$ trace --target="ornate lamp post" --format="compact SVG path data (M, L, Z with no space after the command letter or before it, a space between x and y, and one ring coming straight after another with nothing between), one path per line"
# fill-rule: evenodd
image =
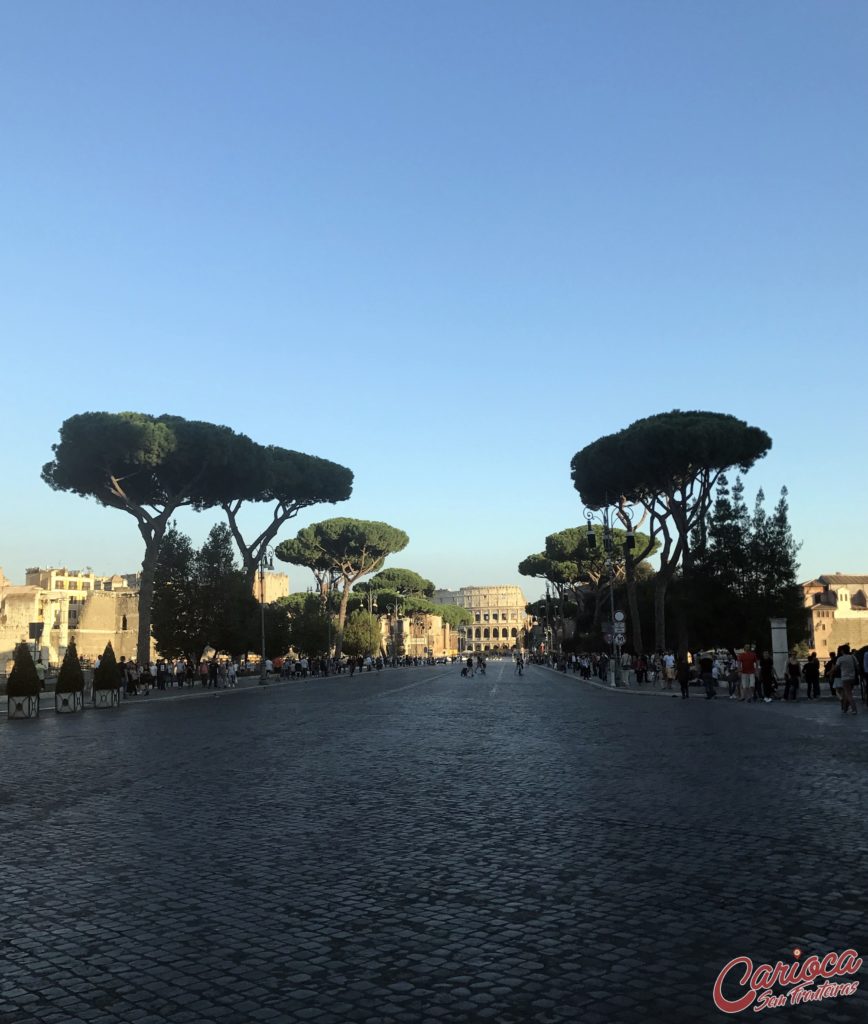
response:
M265 571L273 569L274 550L270 547L264 547L261 553L259 565L260 589L261 638L260 685L266 685L266 648L265 625Z
M602 537L606 568L608 572L611 640L611 648L614 663L610 686L624 686L621 665L621 648L625 638L623 614L617 622L614 601L614 584L615 580L614 559L614 527L616 512L615 507L607 504L598 509L584 509L583 514L587 524L586 544L589 550L595 550L597 546L597 538L593 525L601 525L603 533ZM621 517L626 516L629 525L624 544L625 554L634 548L635 540L632 528L632 514L627 507L617 509L617 514Z
M399 606L396 602L395 606L391 604L385 606L390 619L390 629L392 636L392 653L393 667L397 666L398 652L398 626Z

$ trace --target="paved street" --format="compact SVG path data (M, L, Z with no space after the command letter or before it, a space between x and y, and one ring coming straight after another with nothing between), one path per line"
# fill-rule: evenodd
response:
M868 953L862 869L867 847L864 780L868 715L846 720L830 703L750 706L721 700L637 699L538 668L518 678L508 662L492 662L485 678L461 679L456 665L391 671L124 705L123 709L0 724L4 955L0 965L0 1019L4 1024L110 1022L201 1024L519 1022L603 1024L727 1020L712 1004L712 984L723 965L741 953L759 962L791 961L794 946L820 955L849 947ZM780 1021L865 1021L868 997L854 997L740 1016Z

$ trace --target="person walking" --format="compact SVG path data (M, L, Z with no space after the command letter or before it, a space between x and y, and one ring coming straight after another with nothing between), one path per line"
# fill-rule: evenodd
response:
M858 678L859 668L856 657L851 653L849 643L839 646L837 653L836 670L840 678L841 700L841 709L844 714L850 713L854 715L858 714L857 705L853 695L853 688Z
M808 700L819 699L820 695L820 664L815 651L811 651L803 670L803 674L806 684Z
M759 676L764 702L768 703L772 702L775 683L777 679L773 660L769 651L764 651L762 657L759 662Z
M793 650L789 656L786 667L785 672L784 700L798 700L798 691L802 673L801 665Z
M676 677L676 661L674 656L671 652L667 652L663 658L663 666L666 683L666 689L671 690L673 681Z
M755 701L758 695L755 691L757 656L750 645L745 645L743 649L735 656L739 666L740 678L738 693L738 701Z
M716 698L716 687L713 673L714 665L714 660L711 652L704 652L699 654L699 660L700 676L705 688L706 696L706 700Z
M835 679L837 675L836 664L837 660L837 656L835 652L831 652L827 663L824 669L824 677L828 682L832 696L837 696L835 690L836 690Z
M682 699L689 699L689 690L690 668L686 656L683 655L678 658L675 668L675 674L680 686L681 694Z

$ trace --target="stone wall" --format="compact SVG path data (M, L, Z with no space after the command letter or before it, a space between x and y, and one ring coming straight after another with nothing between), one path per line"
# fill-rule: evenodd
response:
M90 594L79 615L77 628L69 630L69 635L74 638L80 656L89 659L101 655L107 643L111 642L117 658L135 659L138 627L138 593L122 591L95 591Z

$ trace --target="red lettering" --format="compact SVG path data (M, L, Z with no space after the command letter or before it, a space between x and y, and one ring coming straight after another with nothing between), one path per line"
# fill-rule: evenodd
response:
M798 963L786 965L779 960L773 969L769 985L772 986L779 984L786 986L792 984L789 977L791 972L798 967Z
M753 986L739 998L734 1000L727 999L723 994L722 988L724 980L731 970L741 965L745 968L744 972L739 982L740 986L745 986L751 977L753 969L753 962L747 957L741 956L733 959L722 969L717 978L713 990L713 997L716 1007L724 1013L733 1014L739 1013L751 1006L756 998L756 992Z
M823 977L828 978L834 974L834 969L838 959L838 954L834 951L832 951L826 955L821 962L820 973ZM827 961L829 961L828 967L827 965Z
M772 967L768 964L761 964L754 972L750 983L751 987L755 990L770 988L773 983L772 978Z
M817 977L820 972L820 962L817 956L811 955L804 963L802 967L801 977L797 980L802 981L811 981Z
M854 974L861 968L863 961L854 949L847 949L841 953L837 968L835 972L837 975Z

